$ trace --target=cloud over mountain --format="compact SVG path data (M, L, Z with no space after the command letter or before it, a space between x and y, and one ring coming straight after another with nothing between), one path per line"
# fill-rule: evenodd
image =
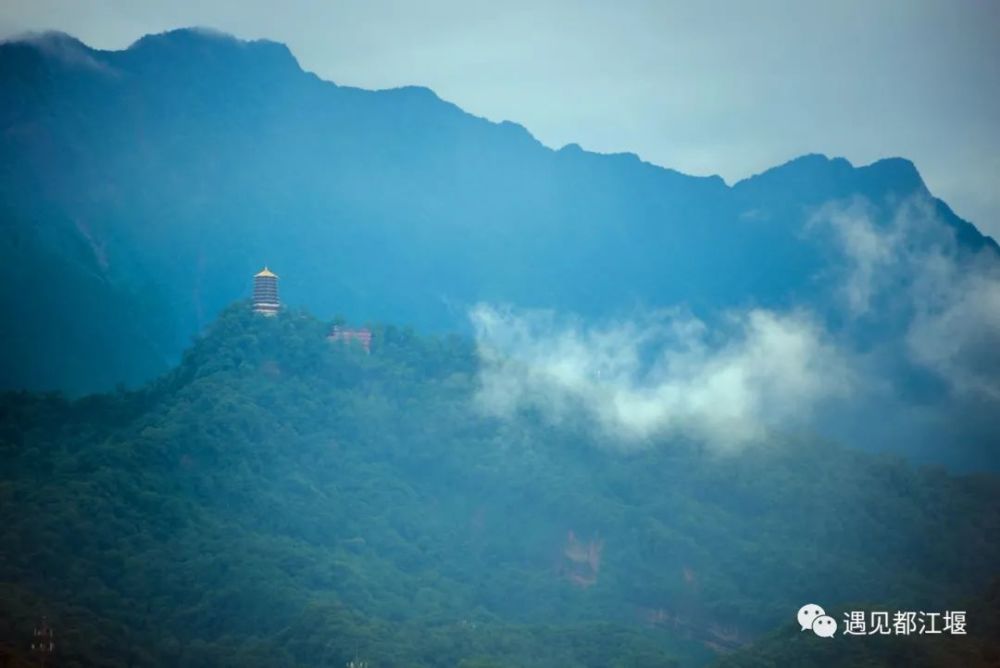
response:
M568 419L580 408L606 431L610 443L636 448L653 436L680 434L702 439L721 448L731 448L763 437L767 427L798 422L825 398L848 391L852 383L851 371L814 318L802 310L783 314L761 309L727 314L716 328L691 315L674 310L641 314L635 319L599 326L557 318L553 313L521 312L479 305L471 312L483 365L479 403L488 412L506 416L525 406L539 408L554 420Z
M1000 395L1000 263L993 248L965 249L925 196L898 201L885 217L873 203L858 197L819 206L803 227L803 235L824 237L844 260L835 270L816 278L829 284L834 300L827 311L806 300L783 309L729 308L699 319L682 303L670 309L644 310L602 324L548 311L528 311L480 304L470 311L483 366L480 378L480 408L507 417L524 408L538 409L554 422L584 417L604 429L611 443L627 448L641 447L655 436L684 435L726 449L762 439L769 428L814 430L834 434L853 423L852 441L879 448L884 440L921 438L947 448L959 433L981 442L997 425L994 416Z
M975 420L950 420L941 403L995 392L991 368L995 243L929 193L913 162L893 157L858 167L843 159L809 154L730 186L717 177L697 178L622 154L600 155L572 145L552 151L515 123L479 119L421 88L369 91L338 85L303 71L287 48L275 42L242 40L198 30L180 30L141 38L122 51L99 51L62 35L0 43L0 241L6 275L0 308L15 327L0 329L0 385L5 388L60 389L76 394L143 382L170 367L186 344L225 306L248 294L251 274L267 261L282 275L282 298L329 318L405 323L423 331L474 333L464 313L473 304L516 304L511 328L545 310L580 317L521 338L529 360L546 363L519 384L519 402L540 386L558 387L564 403L588 405L597 422L629 434L633 444L665 431L699 434L723 445L754 437L769 424L803 421L865 390L920 412L939 411L935 439L968 441L954 429L978 422L988 413L969 406ZM919 196L935 225L903 224L899 204ZM589 371L610 375L594 384ZM597 349L607 369L590 359Z
M910 198L896 206L888 219L881 223L871 204L863 199L821 207L809 222L811 227L826 226L832 229L847 263L840 277L843 306L848 316L856 318L881 316L873 311L873 303L889 304L906 317L900 340L909 359L940 377L954 392L978 394L987 399L1000 400L1000 311L1000 262L992 248L972 250L961 247L952 228L945 224L926 198Z

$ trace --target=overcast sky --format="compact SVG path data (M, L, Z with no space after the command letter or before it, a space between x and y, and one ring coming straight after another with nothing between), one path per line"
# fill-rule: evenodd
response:
M693 174L720 174L730 183L807 152L819 152L864 164L885 156L902 156L914 160L932 191L990 235L1000 238L1000 0L776 2L527 1L259 0L5 0L0 6L0 35L47 29L63 30L98 48L124 48L143 34L194 25L213 27L246 38L265 37L288 44L304 68L338 83L374 89L420 83L478 116L519 122L549 147L574 142L596 152L634 151L646 160Z

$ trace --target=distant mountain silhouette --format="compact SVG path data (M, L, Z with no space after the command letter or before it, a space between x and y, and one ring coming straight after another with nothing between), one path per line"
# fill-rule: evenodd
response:
M478 119L419 86L373 91L335 85L302 70L286 46L268 41L244 41L199 28L145 36L123 51L99 51L61 33L32 36L0 44L0 256L5 270L0 305L11 324L0 333L0 383L9 388L56 389L80 392L139 382L168 367L193 335L228 303L248 293L251 274L266 262L282 276L282 297L323 315L342 314L353 320L391 320L433 331L463 329L467 306L482 299L607 317L634 307L685 304L702 313L748 304L778 306L802 299L824 314L834 294L830 282L817 281L842 259L821 236L802 234L811 210L827 201L865 197L883 212L913 194L931 197L912 163L895 157L858 169L843 159L810 154L728 187L720 177L694 177L643 162L631 154L596 154L572 145L551 151L516 123ZM930 200L968 252L997 245L937 200Z

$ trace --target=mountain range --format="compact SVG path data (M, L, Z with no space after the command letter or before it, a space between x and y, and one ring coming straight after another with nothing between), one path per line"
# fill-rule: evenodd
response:
M546 147L520 125L477 118L420 86L372 91L337 85L303 70L285 46L193 28L143 37L125 50L103 52L57 32L0 42L0 527L0 664L32 666L31 629L44 616L57 635L53 666L559 666L996 665L999 586L1000 252L996 243L930 193L913 163L898 157L856 167L844 159L808 154L734 184L656 166L631 155ZM968 612L967 635L823 639L792 622L807 601L844 623L855 610ZM252 275L266 265L278 274L283 307L271 318L251 310ZM330 337L331 327L370 327L370 348Z
M189 341L229 303L248 294L252 274L266 264L278 273L284 302L354 322L401 322L423 331L472 333L468 312L480 302L569 313L592 321L621 319L647 310L683 308L710 326L746 309L808 310L833 340L889 385L895 419L889 433L870 436L868 414L834 415L833 436L889 443L888 448L941 449L940 441L971 443L957 459L965 465L996 465L989 437L997 429L993 345L997 336L988 313L955 316L951 310L989 303L996 279L998 245L929 193L913 163L893 157L859 168L842 159L809 154L729 186L719 177L695 177L645 162L631 154L596 154L571 144L553 151L516 123L479 119L420 86L374 91L337 85L303 70L285 45L264 40L245 41L203 29L184 29L143 37L123 51L101 51L60 32L29 36L0 43L0 260L5 271L0 304L9 324L0 331L0 386L9 389L58 390L74 395L140 384L172 367ZM927 265L949 267L945 281L927 273ZM975 331L953 331L955 322L982 323ZM893 428L919 424L897 439Z

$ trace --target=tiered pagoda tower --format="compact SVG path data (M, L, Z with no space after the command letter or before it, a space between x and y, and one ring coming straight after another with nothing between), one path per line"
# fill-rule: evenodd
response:
M268 316L273 316L277 314L280 308L277 282L279 277L266 266L254 276L253 305L253 311Z

